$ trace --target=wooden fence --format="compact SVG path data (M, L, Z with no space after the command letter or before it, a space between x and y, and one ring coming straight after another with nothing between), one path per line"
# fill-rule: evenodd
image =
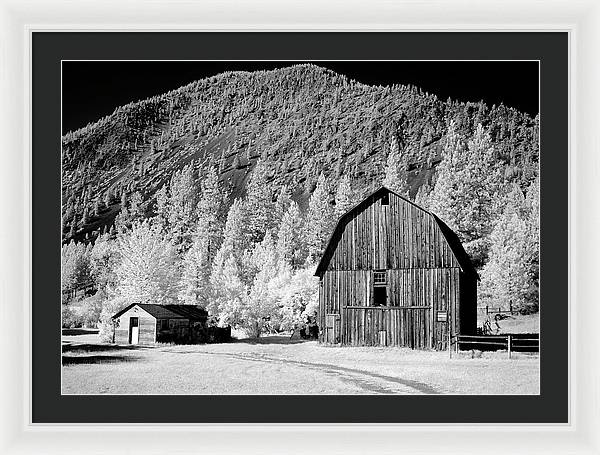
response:
M490 307L489 305L483 306L478 306L477 309L478 312L483 313L487 316L487 315L494 314L508 314L512 315L517 313L517 311L513 308L512 301L509 305L509 309L507 310L503 310L500 306L496 307Z
M508 358L511 358L512 352L539 352L539 334L505 334L501 335L460 335L451 337L449 351L451 357L453 349L455 351L476 349L482 351L490 351L502 349L506 349L508 354Z

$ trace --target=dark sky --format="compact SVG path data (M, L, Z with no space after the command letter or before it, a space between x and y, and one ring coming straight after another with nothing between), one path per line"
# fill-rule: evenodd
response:
M149 62L119 61L101 62L71 61L63 63L62 73L63 93L63 133L74 130L113 112L117 106L172 90L195 80L232 70L244 70L249 71L282 67L303 62L187 61L153 61ZM375 85L412 84L445 100L449 97L455 100L477 102L481 100L490 105L503 103L534 116L538 113L538 62L517 62L467 61L463 62L371 61L328 61L313 63L330 69L366 84Z

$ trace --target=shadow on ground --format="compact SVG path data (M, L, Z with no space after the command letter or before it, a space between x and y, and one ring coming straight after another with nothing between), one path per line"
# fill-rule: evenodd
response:
M256 338L234 339L233 338L232 342L237 343L241 343L254 345L261 344L275 344L279 345L292 344L298 344L307 342L315 340L307 340L299 338L295 338L293 339L288 336L277 336L268 336Z
M139 348L135 345L125 345L105 344L71 343L63 343L62 348L62 353L69 352L107 352L123 350L134 350Z
M65 336L90 335L97 334L99 333L99 329L80 328L63 328L62 331L62 335Z
M62 361L63 366L69 365L90 364L113 363L128 362L136 360L135 358L129 356L107 355L100 355L78 356L64 356L63 354Z

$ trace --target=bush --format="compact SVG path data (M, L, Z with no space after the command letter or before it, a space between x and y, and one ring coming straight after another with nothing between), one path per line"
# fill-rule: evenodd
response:
M102 307L102 301L98 294L81 300L62 305L62 327L67 328L78 328L82 327L95 328L100 320L100 315Z

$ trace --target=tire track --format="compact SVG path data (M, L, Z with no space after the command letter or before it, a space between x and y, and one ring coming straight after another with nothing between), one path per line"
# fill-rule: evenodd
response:
M441 393L428 384L417 381L395 377L358 369L328 364L286 359L276 357L272 357L261 354L249 354L219 353L202 351L198 352L170 351L182 354L201 354L232 358L237 360L270 363L275 363L299 366L323 373L341 380L346 383L353 385L366 392L380 394L396 394L401 393L416 394L437 394Z

